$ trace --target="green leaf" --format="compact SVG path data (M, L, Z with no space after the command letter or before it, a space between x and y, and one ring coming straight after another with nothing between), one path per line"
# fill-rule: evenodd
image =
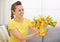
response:
M53 23L51 22L48 24L51 26L53 26Z

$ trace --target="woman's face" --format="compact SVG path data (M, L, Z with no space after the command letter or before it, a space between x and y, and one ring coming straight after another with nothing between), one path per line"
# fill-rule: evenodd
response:
M24 13L24 10L22 5L18 5L16 6L15 7L15 11L13 11L13 12L15 16L15 17L22 18Z

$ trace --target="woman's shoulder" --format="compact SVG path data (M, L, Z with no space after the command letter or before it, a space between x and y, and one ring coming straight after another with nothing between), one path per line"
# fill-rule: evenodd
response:
M13 24L14 22L14 20L12 19L10 20L9 20L8 24Z
M26 21L30 21L30 19L26 18L23 19Z

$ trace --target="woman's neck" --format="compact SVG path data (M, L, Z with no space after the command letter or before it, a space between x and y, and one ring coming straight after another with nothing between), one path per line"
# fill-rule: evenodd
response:
M23 18L14 18L15 21L18 22L22 23L23 22Z

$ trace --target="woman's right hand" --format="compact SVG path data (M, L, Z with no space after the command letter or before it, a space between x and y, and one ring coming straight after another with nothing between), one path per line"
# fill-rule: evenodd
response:
M38 34L38 31L36 31L35 33L34 31L34 36Z
M36 32L35 37L40 37L39 32Z

